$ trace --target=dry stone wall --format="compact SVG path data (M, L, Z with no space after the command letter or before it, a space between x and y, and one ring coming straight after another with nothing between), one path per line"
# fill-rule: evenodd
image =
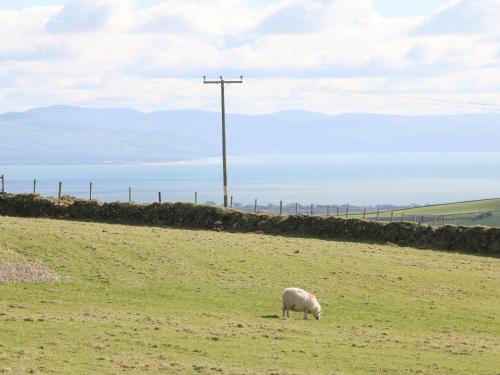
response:
M60 199L48 198L33 194L2 194L0 198L0 215L30 217L39 217L96 221L114 223L178 227L241 232L259 232L271 234L283 234L319 238L366 242L389 243L422 248L458 251L469 253L500 255L500 228L454 226L450 225L436 228L426 225L401 222L394 223L372 222L363 220L299 215L286 217L264 214L245 213L235 210L218 207L185 203L142 204L126 203L105 203L81 200L70 197Z

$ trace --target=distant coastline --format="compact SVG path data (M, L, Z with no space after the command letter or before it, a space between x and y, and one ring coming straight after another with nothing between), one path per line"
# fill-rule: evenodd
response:
M5 141L0 148L0 165L53 165L141 163L179 163L203 161L221 155L220 113L206 111L181 110L144 113L128 109L109 109L73 108L69 110L44 108L13 114L0 115L0 133ZM468 153L497 152L500 135L500 114L437 115L405 116L366 114L354 114L332 115L301 111L284 111L262 115L227 114L227 155L272 155L427 153Z
M285 161L300 161L304 159L308 161L313 161L316 159L321 162L327 157L336 158L363 159L368 158L386 158L392 156L398 156L433 157L446 158L453 157L482 156L500 156L500 151L496 152L447 152L443 153L433 152L392 152L388 153L380 152L365 152L317 153L263 154L261 155L228 155L228 163L232 164L239 163L263 163ZM211 165L222 164L221 156L211 156L209 157L163 160L152 161L144 160L133 160L129 161L125 160L94 162L76 162L70 163L66 162L56 163L2 163L0 160L0 167L15 166L102 166L125 165ZM367 163L372 162L367 159Z

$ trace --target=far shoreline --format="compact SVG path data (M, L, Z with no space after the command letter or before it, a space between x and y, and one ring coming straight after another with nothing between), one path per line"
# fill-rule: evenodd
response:
M378 157L399 156L405 155L408 156L434 156L438 157L449 156L460 156L475 155L477 156L500 155L500 152L490 152L486 151L474 152L438 152L434 151L432 152L353 152L329 153L299 153L287 154L283 153L277 154L245 155L228 155L228 162L231 163L245 161L259 162L260 161L277 160L281 158L294 158L295 160L316 158L324 160L325 157L343 157L347 156L368 157L380 156ZM102 166L125 165L185 165L202 164L211 165L222 164L222 160L221 156L209 156L205 157L190 159L177 159L150 161L140 160L131 160L99 161L93 162L83 161L52 163L39 163L33 162L21 163L4 163L0 162L0 167L33 167L76 166Z

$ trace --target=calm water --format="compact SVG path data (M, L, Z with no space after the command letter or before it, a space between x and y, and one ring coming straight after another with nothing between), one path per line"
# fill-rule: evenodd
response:
M388 203L397 204L419 204L455 201L500 196L500 153L449 154L354 154L241 157L230 158L228 169L230 194L234 196L234 201L249 205L256 198L262 203L276 203L282 200L286 203L344 204L367 205ZM6 175L6 191L11 192L32 192L33 179L37 178L37 192L46 195L57 195L58 181L63 181L63 193L87 199L89 181L93 181L95 198L105 201L128 200L128 186L132 187L133 201L150 202L157 200L158 191L162 191L163 201L194 201L194 191L198 192L199 202L214 201L218 203L222 202L222 168L219 159L209 159L201 161L153 164L7 166L0 166L0 174Z

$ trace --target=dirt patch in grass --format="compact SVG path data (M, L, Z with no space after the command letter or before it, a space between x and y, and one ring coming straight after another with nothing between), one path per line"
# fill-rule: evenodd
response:
M11 283L24 282L33 283L56 282L60 282L60 277L51 271L46 265L39 261L32 262L22 261L11 261L7 262L0 262L0 283Z

